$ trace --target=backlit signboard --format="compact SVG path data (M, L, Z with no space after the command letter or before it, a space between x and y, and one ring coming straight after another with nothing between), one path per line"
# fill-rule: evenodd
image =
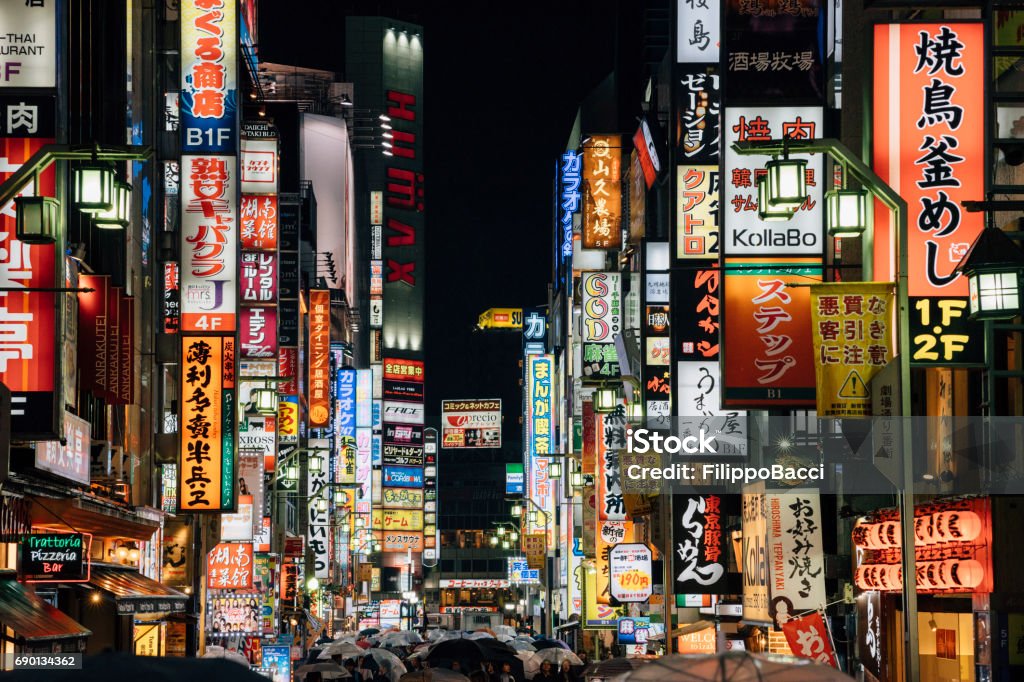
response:
M19 543L19 577L26 582L88 582L90 575L91 562L90 557L92 535L87 533L33 533L22 537Z
M237 61L238 39L236 3L225 0L184 0L180 3L181 21L181 72L180 125L182 132L182 153L208 152L232 154L236 149L239 106L237 95Z
M215 511L233 511L235 503L235 421L235 342L233 337L212 337L187 337L183 338L182 373L181 441L179 457L178 512Z
M316 428L328 427L330 416L330 292L326 290L311 290L309 294L309 355L308 380L309 426Z
M235 156L183 156L182 161L181 216L181 241L182 263L180 272L181 330L211 333L236 331L236 325L238 258L237 191Z
M607 249L618 248L621 244L622 194L621 184L622 162L622 145L619 136L593 135L583 146L583 181L584 191L582 235L582 246L586 249Z
M500 448L502 419L500 398L490 400L442 400L442 447L454 449L469 448Z

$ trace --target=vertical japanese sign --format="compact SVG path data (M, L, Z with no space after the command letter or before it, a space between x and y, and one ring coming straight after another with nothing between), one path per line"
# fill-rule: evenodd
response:
M559 210L560 238L561 242L560 253L561 258L571 258L573 251L574 214L580 210L582 197L581 188L581 174L583 157L577 154L573 149L562 154L560 167L561 195Z
M241 242L242 249L248 251L265 251L276 252L278 241L278 201L276 196L260 196L243 194L240 202Z
M595 536L595 566L597 570L596 577L596 602L603 605L611 604L611 576L610 561L612 548L621 543L633 542L633 522L623 520L606 520L597 522L597 528Z
M813 660L818 663L839 669L838 659L827 628L820 612L815 612L799 618L795 618L785 623L782 628L789 646L795 655Z
M56 375L57 334L56 294L45 291L0 291L0 379L11 391L11 432L20 436L60 437L62 407L56 399L60 385ZM0 210L0 287L15 289L52 288L58 286L55 245L24 243L16 239L16 212L13 200ZM52 139L32 138L0 138L0 181L6 181L29 158ZM31 182L24 193L55 196L55 170L52 166L41 174L39 188L33 188Z
M240 310L240 330L239 334L241 357L246 358L276 358L278 353L277 340L277 307L245 307Z
M684 495L678 494L673 496L673 543L675 550L673 558L673 571L676 575L673 592L688 594L721 594L727 592L728 538L725 532L725 516L737 514L739 498L734 495Z
M782 627L799 613L824 607L826 600L824 562L819 495L814 491L794 491L793 493L769 494L767 498L767 516L769 520L766 550L770 569L770 586L771 596L769 612L777 627Z
M308 526L307 541L311 556L313 572L316 578L323 580L329 577L330 542L329 537L329 510L320 511L316 499L328 499L323 495L329 495L328 480L328 467L322 465L317 472L307 466L307 494L310 498L306 508ZM311 450L328 451L330 444L329 439L310 439L309 444Z
M182 240L181 295L181 327L183 331L215 332L232 332L236 330L238 246L236 160L235 156L186 156L182 158L181 224Z
M621 141L618 135L594 135L583 146L583 181L584 189L583 202L582 247L588 249L611 249L621 247L622 192Z
M621 274L616 272L584 272L582 276L582 338L583 344L582 373L584 381L617 378L619 374L619 364L614 339L622 330Z
M249 305L272 305L276 303L278 291L277 281L279 275L277 255L273 253L255 252L246 252L242 254L240 284L242 303Z
M810 293L807 287L787 287L792 283L804 284L821 278L820 259L809 258L778 262L750 259L732 259L727 261L728 273L725 282L725 302L723 328L724 407L815 406L815 373L810 321Z
M356 370L351 368L337 368L335 376L335 415L336 419L334 431L337 447L337 459L338 467L335 473L336 482L352 484L356 482L356 378Z
M712 65L688 65L677 69L675 138L676 150L675 159L677 164L718 165L720 158L721 95L720 90L720 77L715 71L718 67L716 62Z
M729 101L771 97L813 99L823 100L824 96L825 57L821 49L823 42L819 34L823 25L822 15L826 11L821 0L727 0L725 16L725 38L727 50L727 95Z
M981 328L966 326L967 280L953 271L984 226L984 213L966 213L961 202L982 197L985 190L985 70L986 54L983 23L912 23L876 25L874 29L874 70L872 136L873 168L879 176L906 200L908 209L908 286L913 316L929 318L923 327L932 329L919 334L911 333L913 363L925 365L966 364L980 359L971 352L981 347ZM874 249L874 277L880 280L895 280L897 267L896 240L890 212L876 201Z
M621 521L627 518L626 506L623 494L620 460L621 450L626 448L626 424L625 401L620 401L611 413L596 414L597 426L596 440L597 450L597 506L598 518L603 521Z
M719 61L721 36L721 3L717 0L677 0L677 48L676 61L680 63L710 63Z
M234 339L230 337L205 337L187 337L183 338L181 442L179 458L179 481L178 512L215 511L235 511L235 420L235 360Z
M555 454L555 431L554 358L549 354L526 356L527 378L527 443L529 486L529 498L544 512L528 525L531 532L547 533L553 537L554 489L548 474L549 456Z
M685 260L717 258L720 251L720 234L718 222L719 194L719 171L717 166L700 165L696 166L680 165L677 170L676 182L677 202L676 235L676 258Z
M313 428L323 428L328 426L330 421L330 290L311 290L309 294L309 353L308 382L309 426Z
M893 318L894 286L890 283L842 283L811 286L811 319L814 349L817 392L817 412L820 417L866 417L871 415L870 381L893 356L893 334L889 324Z
M83 389L91 392L98 397L107 395L108 375L111 364L107 358L108 307L110 277L106 275L89 275L84 273L79 275L79 285L84 288L94 289L90 292L81 292L78 296L79 332L79 365L81 373L81 385Z
M742 497L741 519L742 527L741 560L743 581L742 600L744 621L770 622L769 605L768 559L766 551L767 527L767 505L763 482L745 487Z
M238 35L236 3L226 0L182 0L181 5L181 85L180 112L182 136L182 150L183 154L206 153L234 154L236 148L236 132L238 127L237 68ZM233 161L230 170L235 171Z
M824 111L819 107L785 107L729 107L726 112L724 218L722 249L725 256L820 255L824 252L823 225L823 155L810 155L805 173L809 195L791 219L783 223L767 223L758 217L758 185L770 156L740 155L730 146L735 142L776 140L784 138L799 140L821 137Z

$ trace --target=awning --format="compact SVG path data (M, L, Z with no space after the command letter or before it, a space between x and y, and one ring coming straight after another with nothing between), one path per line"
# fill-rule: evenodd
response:
M188 596L149 578L133 570L97 564L93 564L90 580L88 584L111 595L115 601L117 613L121 615L184 612Z
M144 518L134 511L84 497L57 499L41 498L38 503L32 498L31 513L32 526L41 527L52 527L66 530L69 526L80 532L87 532L100 537L121 537L141 541L149 541L161 525L158 520Z
M0 576L0 624L15 631L15 641L34 642L84 638L90 636L91 632L62 612L47 603L29 591L20 583L13 579L13 573Z

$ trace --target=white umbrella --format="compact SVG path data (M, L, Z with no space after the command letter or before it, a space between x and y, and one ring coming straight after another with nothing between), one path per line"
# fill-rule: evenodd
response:
M392 682L398 682L399 678L408 671L405 666L396 655L384 649L377 648L373 648L365 651L365 655L373 658L375 662L390 678Z
M211 645L206 647L205 652L201 658L221 658L247 667L251 667L248 658L244 655L235 651L227 651L224 647L216 645Z
M510 646L520 652L524 652L528 653L537 651L535 647L529 642L517 638L508 642Z
M308 664L299 667L296 672L300 677L304 677L311 672L320 672L322 679L334 679L351 678L351 673L346 669L333 662L322 662L320 663Z
M343 658L351 658L361 656L365 650L348 641L334 641L325 646L323 650L318 657L319 660L325 660L337 655Z
M667 656L651 661L621 677L626 682L660 682L667 679L678 680L689 680L743 682L850 682L854 679L831 667L803 659L786 656L751 654L745 651L701 656L679 655Z
M501 624L496 626L494 630L497 635L504 635L512 638L516 638L516 630L513 626Z
M437 629L432 629L427 632L427 641L432 642L440 641L443 638L448 634L448 630L441 628Z
M496 638L491 633L483 631L478 631L469 634L465 638L469 640L492 639Z
M537 661L539 667L540 662L549 661L556 667L560 665L563 660L569 660L570 665L583 665L582 660L570 650L557 647L551 647L533 652L532 657Z

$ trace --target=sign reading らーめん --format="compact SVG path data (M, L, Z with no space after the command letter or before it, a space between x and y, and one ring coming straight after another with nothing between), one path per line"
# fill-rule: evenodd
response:
M19 546L20 559L19 564L20 579L29 582L85 582L89 580L89 548L92 538L91 534L77 533L42 533L23 536Z

